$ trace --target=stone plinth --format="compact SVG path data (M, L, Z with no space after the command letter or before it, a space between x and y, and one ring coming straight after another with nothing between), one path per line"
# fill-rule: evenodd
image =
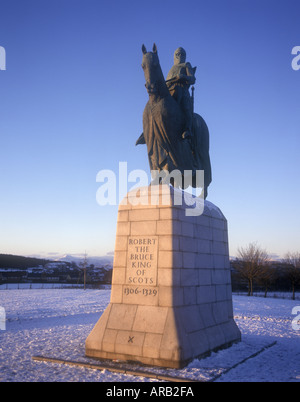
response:
M138 199L136 191L128 194L119 207L114 260L111 297L109 305L86 340L86 356L98 358L140 362L144 364L177 368L182 367L194 358L199 357L219 348L226 347L240 339L240 332L233 319L231 284L228 245L227 222L220 210L210 202L199 199L194 209L188 207L196 200L188 195L183 201L181 191L166 185L141 187Z

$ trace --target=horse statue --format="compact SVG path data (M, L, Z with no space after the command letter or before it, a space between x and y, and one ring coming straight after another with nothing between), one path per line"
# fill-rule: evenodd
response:
M149 95L149 99L144 110L143 117L143 132L135 144L146 144L147 148L149 163L151 171L157 171L178 172L179 180L175 179L172 183L175 187L180 187L184 189L189 185L195 188L198 187L196 170L204 170L204 187L202 191L205 199L207 196L207 189L211 181L211 167L209 153L209 133L208 128L204 120L199 114L193 113L193 125L192 129L193 133L191 139L183 139L182 134L184 130L185 118L180 106L177 102L171 95L163 75L158 56L156 45L154 43L152 52L148 52L143 44L142 49L143 54L142 65L146 81L145 86ZM186 172L190 172L191 176L187 181Z

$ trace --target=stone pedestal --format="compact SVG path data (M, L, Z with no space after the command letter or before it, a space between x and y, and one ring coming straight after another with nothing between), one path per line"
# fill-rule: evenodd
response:
M240 332L233 319L231 284L228 245L227 222L220 210L210 202L199 199L192 210L190 205L195 202L195 198L186 195L183 200L183 192L166 185L139 188L139 194L135 191L127 195L119 207L112 284L111 299L109 305L86 340L86 355L97 358L139 362L144 364L167 367L179 368L196 358L240 340Z

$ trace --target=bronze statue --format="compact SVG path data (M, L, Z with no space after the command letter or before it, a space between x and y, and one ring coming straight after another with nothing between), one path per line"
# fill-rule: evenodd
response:
M174 74L174 84L168 87L163 75L159 61L156 45L154 43L152 52L148 52L143 44L142 49L143 54L142 67L144 71L146 83L145 85L149 95L149 99L144 110L143 117L143 133L135 144L146 144L147 148L149 163L151 171L167 171L171 173L175 171L180 173L182 179L186 177L185 172L189 171L192 176L192 186L197 188L196 177L196 170L204 170L204 199L207 195L207 188L211 182L211 169L209 153L209 134L207 126L203 118L199 115L195 113L192 114L192 123L187 117L187 106L182 106L182 102L183 97L187 97L188 85L194 81L194 75L183 74L181 63L176 64L179 68L179 74ZM185 184L184 180L178 180L179 186L175 180L173 184L177 187L185 188ZM176 92L182 92L179 98L175 96ZM183 91L175 89L178 85ZM179 61L183 60L179 54ZM192 134L190 139L189 130ZM187 69L190 66L188 62ZM184 84L180 85L184 80Z
M196 80L195 76L196 68L192 68L190 63L186 62L186 54L185 50L181 46L174 52L174 64L170 70L167 76L166 82L169 90L171 94L179 104L185 116L185 126L183 135L183 138L187 138L192 136L193 109L193 105L191 99L189 91L189 87L194 84Z

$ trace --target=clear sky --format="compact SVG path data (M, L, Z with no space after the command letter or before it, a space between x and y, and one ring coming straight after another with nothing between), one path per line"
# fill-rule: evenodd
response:
M288 251L300 251L300 196L299 173L300 123L300 72L292 69L292 48L300 45L300 0L192 0L185 2L174 0L109 0L0 0L0 45L6 49L6 71L0 71L0 253L51 256L64 253L102 255L114 250L118 206L99 206L96 201L96 193L100 184L96 182L96 175L102 168L118 172L119 162L127 162L129 171L136 169L149 170L145 146L135 147L135 142L142 131L142 113L148 98L141 66L143 42L150 51L154 41L157 45L162 69L166 76L173 63L173 51L181 45L187 52L187 59L196 69L195 111L204 116L210 131L210 149L213 177L208 199L219 207L228 219L230 254L234 256L238 247L256 241L271 253L281 256Z

